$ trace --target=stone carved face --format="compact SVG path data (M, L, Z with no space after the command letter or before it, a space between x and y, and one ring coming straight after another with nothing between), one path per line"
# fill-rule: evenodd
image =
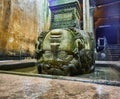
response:
M39 68L40 74L42 70L42 73L49 74L68 75L70 72L70 75L76 75L74 74L84 73L92 71L91 67L93 63L93 57L91 53L90 48L86 47L86 45L90 43L89 40L89 35L88 37L87 33L82 34L81 30L80 33L78 30L78 35L76 35L74 30L68 29L54 29L47 33L47 34L44 39L42 43L42 54L39 63ZM88 43L85 43L86 42Z
M53 30L49 33L48 34L44 40L43 43L43 49L45 52L43 55L44 62L45 61L49 61L49 62L51 61L56 62L54 61L59 62L68 62L72 60L73 56L71 55L71 51L72 52L74 48L74 44L73 33L68 31L64 29L65 30L61 29L57 29Z
M73 33L67 30L63 29L57 29L50 31L46 36L43 42L43 47L42 45L43 49L42 47L44 53L43 54L41 58L43 59L42 63L38 64L40 65L40 68L39 70L40 72L42 67L42 73L56 74L65 75L70 72L66 72L69 71L69 68L68 68L71 61L75 59L74 58L72 54L72 52L74 48L74 40L73 36L74 37Z

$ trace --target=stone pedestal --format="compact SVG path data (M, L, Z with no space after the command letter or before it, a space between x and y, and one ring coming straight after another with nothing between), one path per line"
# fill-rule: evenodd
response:
M73 27L80 28L80 21L81 9L79 3L79 1L77 0L60 0L62 1L58 0L56 0L52 1L54 0L49 0L50 7L49 5L51 12L51 29L62 28L66 28L70 27L68 28Z

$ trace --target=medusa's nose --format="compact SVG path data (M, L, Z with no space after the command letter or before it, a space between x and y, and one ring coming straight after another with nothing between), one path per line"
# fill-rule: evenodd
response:
M52 43L49 45L51 45L51 49L54 53L55 52L58 50L60 43Z

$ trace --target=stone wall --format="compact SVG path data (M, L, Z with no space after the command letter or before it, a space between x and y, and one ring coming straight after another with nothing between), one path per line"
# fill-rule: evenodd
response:
M8 31L9 22L10 18L10 8L11 10L10 6L11 2L10 0L0 0L0 54L4 54L6 51L5 52L7 44L8 37L9 38L8 34L7 30Z
M0 0L0 55L10 55L29 54L34 55L35 51L35 45L38 34L42 31L45 31L49 29L49 22L47 26L44 24L47 24L48 20L49 19L47 14L50 14L47 12L48 8L49 7L45 7L48 6L47 0Z

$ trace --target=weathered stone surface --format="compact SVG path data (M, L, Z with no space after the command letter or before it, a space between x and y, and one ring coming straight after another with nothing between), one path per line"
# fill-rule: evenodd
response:
M42 33L39 38L41 38L42 39L37 42L39 42L36 49L37 54L38 58L37 57L38 61L37 64L39 73L57 75L76 75L85 73L89 73L93 72L95 68L94 63L94 37L92 33L89 33L85 31L73 28L73 29L68 28L64 29L54 29L49 32L44 36L46 37L43 37Z
M30 54L34 54L35 50L35 45L38 33L42 31L44 31L48 29L49 27L49 22L47 27L46 25L49 20L48 15L47 15L49 11L48 8L48 4L47 0L0 0L0 55L6 54L5 53L9 55L13 55L22 53L24 54L28 53ZM48 11L48 12L46 11L47 9Z
M21 49L21 52L30 52L32 55L34 52L34 45L36 40L37 32L37 21L36 14L35 1L33 0L31 0L31 2L28 0L22 1L21 3L21 0L2 0L1 3L3 9L2 10L2 16L0 18L2 18L0 22L1 22L0 24L1 28L0 26L1 38L0 36L1 43L0 48L4 50L5 49L8 54L15 54L15 52L19 52Z
M80 7L79 4L78 0L71 0L67 1L69 0L64 0L60 1L56 0L53 1L49 0L51 13L51 24L52 22L51 27L51 29L64 28L68 28L73 27L80 28L80 19L82 12Z
M9 38L7 31L10 18L10 2L11 4L10 0L1 0L0 3L0 9L1 7L0 12L0 50L1 48L0 53L1 54L6 51L4 51L6 48L7 42L8 36Z
M37 22L36 11L35 2L34 0L28 1L30 0L26 0L21 2L21 0L11 0L12 5L11 12L11 17L9 25L9 29L8 31L10 35L8 43L6 47L12 50L12 49L17 51L21 50L21 52L27 52L27 51L31 53L34 53L34 45L36 41L37 31Z
M94 84L85 83L72 81L62 80L49 79L43 78L33 77L29 77L13 75L4 74L0 74L0 99L119 99L120 95L120 87L100 85Z

